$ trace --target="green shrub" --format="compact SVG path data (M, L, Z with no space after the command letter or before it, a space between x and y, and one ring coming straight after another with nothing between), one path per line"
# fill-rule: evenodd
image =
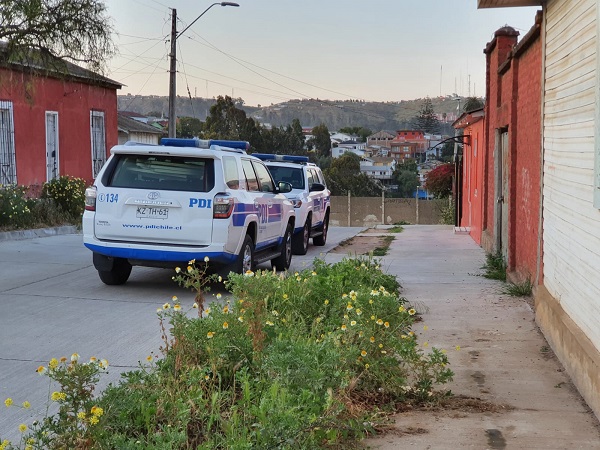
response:
M0 186L0 227L22 228L28 226L31 222L31 215L30 202L27 197L27 189L23 186L7 185L5 186Z
M530 280L527 280L521 283L509 283L502 289L502 293L513 296L520 296L522 297L531 296L532 292L533 286Z
M44 184L42 190L41 198L48 198L53 200L68 217L78 222L80 219L85 207L85 193L86 183L84 179L67 176L62 176Z

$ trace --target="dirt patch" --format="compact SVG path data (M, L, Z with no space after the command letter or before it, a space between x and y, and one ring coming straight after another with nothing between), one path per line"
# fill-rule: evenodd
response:
M366 255L378 248L388 246L388 237L384 236L355 236L353 238L343 241L331 251L332 253L358 255Z

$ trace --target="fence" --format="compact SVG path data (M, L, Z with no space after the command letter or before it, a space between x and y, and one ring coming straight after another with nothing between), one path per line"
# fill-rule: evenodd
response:
M350 192L347 197L341 196L331 196L331 207L330 226L373 226L379 224L392 224L402 222L413 224L439 224L442 216L442 211L450 205L448 199L427 200L412 198L386 198L384 192L381 197L351 197Z

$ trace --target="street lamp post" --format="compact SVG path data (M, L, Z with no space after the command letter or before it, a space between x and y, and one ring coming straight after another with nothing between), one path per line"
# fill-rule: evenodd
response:
M229 2L215 2L209 6L185 28L181 32L177 33L177 14L176 9L172 9L171 49L169 56L170 58L170 64L169 103L169 110L168 137L176 137L176 114L175 110L176 104L176 40L186 31L210 9L214 6L218 5L223 6L230 6L239 7L239 3Z

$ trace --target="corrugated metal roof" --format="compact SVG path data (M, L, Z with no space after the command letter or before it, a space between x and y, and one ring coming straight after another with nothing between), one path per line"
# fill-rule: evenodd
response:
M0 41L0 67L4 67L13 70L39 72L46 76L56 78L76 79L88 84L105 86L120 89L123 85L118 82L76 65L66 60L55 57L48 52L44 52L37 50L32 50L28 55L24 56L19 60L9 61L6 53L8 46L8 42Z
M155 127L133 119L119 113L118 116L118 129L127 132L139 132L151 134L157 134L162 136L163 132Z

